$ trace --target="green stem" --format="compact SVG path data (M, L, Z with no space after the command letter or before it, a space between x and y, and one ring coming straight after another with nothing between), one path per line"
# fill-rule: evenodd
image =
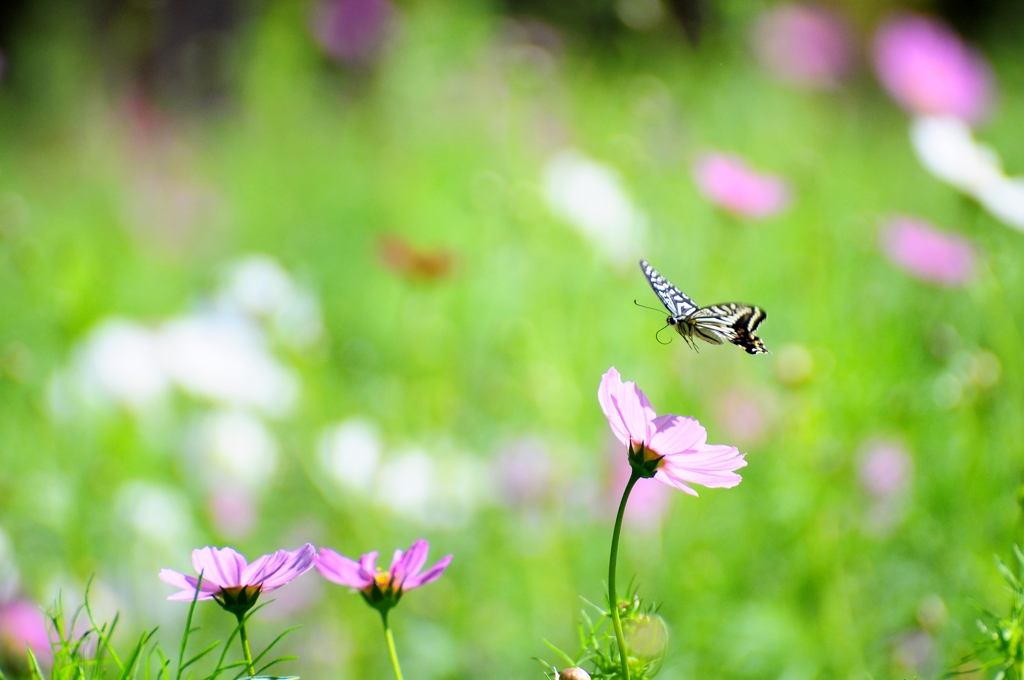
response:
M403 680L403 678L398 659L392 632L388 624L387 611L381 611L381 613L387 647L392 666L397 680Z
M239 637L242 646L248 672L250 678L255 676L255 669L251 650L245 626L244 615L238 615L239 625Z
M613 532L609 565L609 574L608 581L610 610L619 650L622 675L622 680L629 680L628 659L628 654L619 613L618 601L615 584L616 567L618 546L624 512L631 490L641 476L634 469L622 495L618 510Z

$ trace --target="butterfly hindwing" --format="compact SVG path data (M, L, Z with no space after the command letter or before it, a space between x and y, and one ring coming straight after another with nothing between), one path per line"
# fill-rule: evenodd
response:
M641 260L640 265L652 288L672 316L681 319L687 317L698 309L697 305L687 296L665 278L645 260Z
M698 309L688 319L702 339L707 339L708 335L717 335L721 338L715 344L720 344L724 339L742 348L750 354L767 353L767 350L760 338L755 334L757 327L767 318L767 314L760 308L755 306L735 303L722 303Z

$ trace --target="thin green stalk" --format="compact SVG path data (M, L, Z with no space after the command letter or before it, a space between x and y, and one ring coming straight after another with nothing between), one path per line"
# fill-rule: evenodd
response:
M381 613L387 647L394 672L397 680L403 680L403 678L398 659L392 632L388 623L387 612L385 609Z
M253 659L249 642L245 627L244 614L238 614L239 626L239 637L242 646L248 672L250 678L255 676L255 669Z
M628 654L619 613L618 599L615 584L617 553L624 512L631 490L640 477L636 470L633 470L625 489L620 502L614 527L610 554L608 583L609 589L609 600L613 625L618 645L622 674L622 680L629 680Z

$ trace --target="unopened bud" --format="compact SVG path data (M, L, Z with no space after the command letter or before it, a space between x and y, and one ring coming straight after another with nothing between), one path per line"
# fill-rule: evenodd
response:
M584 669L577 667L570 667L572 668L567 668L561 671L558 677L558 680L591 680L591 676Z

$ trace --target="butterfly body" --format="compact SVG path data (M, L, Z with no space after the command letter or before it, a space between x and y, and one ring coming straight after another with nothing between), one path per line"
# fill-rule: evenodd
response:
M652 288L669 312L667 323L674 328L686 342L695 348L694 337L712 344L722 344L727 341L740 347L750 354L769 353L763 342L755 333L756 329L767 316L764 310L752 305L733 303L716 304L701 308L666 279L645 260L640 260L640 266Z

